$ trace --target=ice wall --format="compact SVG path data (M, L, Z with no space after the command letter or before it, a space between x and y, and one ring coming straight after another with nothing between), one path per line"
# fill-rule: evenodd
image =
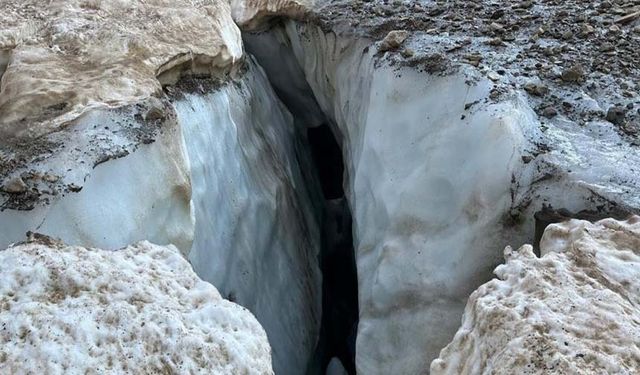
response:
M27 230L62 238L67 244L108 249L117 249L142 240L175 245L188 257L199 276L217 287L224 296L250 309L265 328L273 349L274 370L281 374L299 374L304 372L315 347L320 323L321 279L318 262L320 233L315 209L304 183L295 150L295 135L291 116L276 98L263 72L248 57L246 66L238 76L222 83L207 79L186 80L171 89L164 118L153 125L155 132L136 142L123 135L140 128L143 115L127 110L94 110L83 117L58 138L65 138L62 148L14 173L36 179L56 181L57 186L71 186L74 191L50 192L30 210L7 209L0 211L0 246L23 240ZM113 156L97 163L95 155L103 152Z
M189 258L199 276L214 284L228 298L252 310L265 329L273 349L274 369L279 374L303 374L317 340L320 318L321 278L317 258L320 250L319 227L294 151L294 129L291 116L277 99L261 69L251 64L242 81L205 95L187 94L175 104L183 130L189 156L193 190L192 199L196 216L195 239Z
M22 170L15 170L16 176L24 173L57 179L54 187L48 187L50 196L30 210L4 209L0 212L0 246L5 247L11 243L23 240L27 231L38 232L61 238L68 244L114 249L145 239L161 244L174 244L185 254L189 251L193 238L194 223L190 205L191 186L187 159L180 125L171 119L164 121L161 127L162 131L155 134L153 140L133 146L126 135L131 129L126 124L133 123L135 127L140 126L129 111L96 110L79 119L70 129L71 135L61 134L60 138L66 138L67 143L50 157L41 161L33 161ZM127 153L127 157L113 158L94 166L93 149L111 155L123 151ZM77 192L67 191L58 192L53 189L62 184L72 185Z
M446 74L427 74L410 67L390 66L371 41L324 32L318 27L290 22L267 33L244 35L249 48L267 69L270 77L285 76L282 71L272 75L273 57L264 51L290 46L322 111L331 121L343 147L347 179L345 188L352 210L359 282L360 321L358 331L356 360L358 372L367 374L420 373L450 340L459 324L466 298L475 288L491 277L491 270L500 261L502 248L510 241L531 241L534 231L533 213L546 203L575 210L605 206L611 201L633 203L634 194L621 195L617 182L633 175L629 169L617 171L616 181L588 171L590 165L606 166L611 155L605 151L592 154L571 140L576 138L598 150L596 139L585 133L569 135L570 127L559 125L545 135L540 130L538 119L518 91L496 101L490 94L492 83L476 69L467 66ZM525 159L543 137L560 151ZM305 83L295 82L291 86L301 88L300 95L304 95ZM293 65L284 62L279 69Z

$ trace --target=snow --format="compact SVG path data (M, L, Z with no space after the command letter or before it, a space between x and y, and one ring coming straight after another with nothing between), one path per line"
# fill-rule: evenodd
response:
M42 2L38 0L3 0L0 18L0 50L10 55L2 80L0 96L0 135L4 143L8 141L33 139L56 130L93 108L118 107L138 102L161 92L161 84L174 82L185 69L198 73L218 74L230 70L243 53L240 33L232 19L229 4L222 0L205 0L93 1L79 0Z
M213 286L197 277L189 264L174 246L161 247L145 241L116 251L67 246L43 240L17 245L0 253L0 373L81 374L90 373L156 373L160 372L206 374L272 374L270 349L265 332L251 313L244 308L223 299Z
M284 17L294 19L301 18L308 10L314 6L315 0L230 0L232 17L237 24L245 29L256 29L264 27L268 23L269 19L276 17Z
M465 310L462 325L451 342L431 365L431 374L596 373L631 374L640 372L640 293L640 267L640 217L635 216L626 221L605 220L595 223L577 220L551 225L546 229L541 245L542 258L534 256L531 246L525 245L515 252L508 246L504 252L506 263L494 270L498 278L483 285L471 295Z

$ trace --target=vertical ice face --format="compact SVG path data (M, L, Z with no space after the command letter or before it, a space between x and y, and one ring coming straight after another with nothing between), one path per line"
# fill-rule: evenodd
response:
M302 96L309 84L323 113L332 121L343 148L347 180L345 190L353 212L355 249L357 259L360 315L356 356L358 371L365 374L421 373L456 332L468 294L491 277L491 271L500 260L500 250L510 241L523 242L533 240L534 214L545 203L578 211L600 207L633 205L638 199L632 190L620 190L628 184L633 186L633 167L611 169L613 154L622 155L628 146L612 133L594 137L590 130L562 123L547 125L547 133L542 133L538 118L521 94L515 91L497 100L492 94L493 83L476 69L463 66L457 70L439 74L429 74L410 67L389 66L369 41L324 31L316 26L290 22L267 33L248 36L249 46L262 46L254 50L266 66L275 65L270 54L258 52L289 46L307 81L294 83ZM537 148L539 141L559 150L523 158ZM622 144L611 151L597 143L608 143L610 137ZM586 166L595 166L608 172L596 174ZM267 48L264 43L281 44ZM300 76L294 69L290 77ZM280 67L294 66L288 62Z
M226 297L250 309L264 326L273 345L274 367L281 373L299 373L305 369L316 343L320 321L321 278L317 258L319 251L319 227L310 194L304 184L294 149L296 140L291 116L276 98L261 69L249 59L246 70L238 77L221 85L209 80L192 80L172 91L176 94L164 110L166 117L153 125L152 139L134 145L127 137L117 137L144 126L138 123L145 112L140 115L126 111L94 111L81 118L72 130L74 135L63 150L31 168L38 168L41 180L50 174L62 176L59 181L74 186L74 190L55 195L45 204L38 204L31 210L6 209L0 213L0 239L3 246L23 239L26 231L35 231L61 238L69 244L115 249L145 239L161 244L175 244L190 260L199 276L217 286ZM101 146L110 153L121 149L127 151L90 168L95 161L84 154L75 159L73 149L84 150Z
M11 178L4 179L4 183L18 177L39 189L32 202L27 201L30 192L5 195L0 218L0 246L23 240L27 231L35 231L61 238L68 244L114 249L145 239L161 244L174 244L185 254L189 251L193 238L194 224L191 209L191 187L187 157L179 124L170 117L147 124L136 111L122 110L95 110L82 117L66 131L49 137L51 145L32 143L37 153L44 149L45 157L27 154L32 162L14 170ZM22 150L4 149L9 151L6 163L20 158Z
M541 246L542 258L533 255L531 246L527 245L516 251L510 248L505 249L505 263L494 270L498 278L483 285L472 294L467 304L461 326L451 343L441 351L440 357L431 364L431 374L456 374L569 373L590 373L598 369L608 373L637 373L640 369L640 350L637 346L639 310L638 265L640 258L640 218L636 216L626 221L604 220L595 224L577 220L549 226L544 234Z
M317 261L319 253L319 229L317 220L296 159L294 129L291 116L276 98L262 70L251 61L242 81L204 94L186 94L174 104L182 127L189 156L196 227L194 243L188 258L201 277L217 286L226 297L250 309L265 328L273 349L274 367L278 374L299 374L304 372L317 339L320 319L321 278Z

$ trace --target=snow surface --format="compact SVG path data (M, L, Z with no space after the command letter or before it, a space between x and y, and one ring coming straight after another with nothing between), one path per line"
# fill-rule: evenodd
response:
M138 102L161 91L161 85L175 81L184 70L202 73L216 74L230 69L243 53L239 30L232 20L229 3L222 0L160 0L132 1L60 0L44 2L37 0L2 0L0 19L0 50L10 55L2 80L0 96L0 134L3 143L15 139L33 139L58 129L92 108L117 107Z
M461 326L453 340L431 365L431 374L559 374L582 373L633 374L640 372L640 234L640 217L635 216L627 221L604 220L596 223L574 220L561 224L550 225L546 230L541 244L542 258L534 256L531 246L525 245L515 252L508 246L504 252L506 263L494 270L498 278L483 285L469 297Z
M163 247L144 242L116 251L67 246L48 241L21 244L0 252L0 373L70 374L143 373L240 374L272 374L270 349L264 330L248 310L223 299L213 286L197 277L189 264L174 246Z

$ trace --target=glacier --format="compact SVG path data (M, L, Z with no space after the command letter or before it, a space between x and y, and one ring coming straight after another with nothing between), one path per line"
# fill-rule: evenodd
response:
M249 58L246 67L235 80L216 84L206 80L190 82L190 89L177 90L168 110L171 114L151 143L131 146L126 139L120 143L132 150L124 156L90 167L91 160L73 159L73 148L86 148L97 132L97 139L105 138L102 128L107 126L110 132L125 131L123 124L134 115L106 110L96 110L79 119L73 130L77 136L62 152L29 167L45 172L59 171L66 181L81 188L80 192L56 194L47 204L41 204L30 210L6 209L0 212L0 245L7 246L22 239L27 231L46 233L74 245L116 249L144 239L159 244L175 244L190 261L200 278L212 283L228 298L250 309L265 328L273 349L274 369L280 373L298 373L306 368L315 348L320 325L321 277L318 262L320 236L317 209L311 202L312 192L306 188L295 151L296 141L291 116L278 101L261 69ZM111 142L103 147L115 147Z
M589 130L559 121L543 126L522 92L515 90L503 100L493 100L493 82L476 69L464 65L454 72L429 74L408 66L394 66L391 59L381 59L373 41L327 31L311 23L288 21L267 31L246 32L243 37L249 51L255 55L276 88L286 86L291 92L281 96L294 115L310 90L318 104L312 117L328 119L342 147L346 167L345 190L353 215L354 241L357 263L360 316L355 357L359 374L416 373L423 371L451 339L459 325L467 296L479 285L491 278L491 271L501 260L500 249L510 243L532 243L535 230L534 214L547 206L562 207L575 212L638 207L636 166L640 158L610 125L592 124L602 129L597 137ZM294 60L276 64L270 50L285 58ZM551 145L552 152L536 152L540 143ZM288 83L283 78L304 77L305 82ZM622 168L613 161L624 157L629 163ZM427 37L426 44L438 37Z
M575 216L609 217L637 213L640 205L637 144L603 116L614 98L603 88L564 82L558 67L541 69L558 82L550 83L556 105L572 109L543 117L549 98L534 91L528 69L531 61L518 61L544 48L486 38L500 25L474 29L473 36L437 27L450 24L448 17L431 16L428 1L393 7L385 3L312 0L183 0L50 2L3 0L8 11L0 15L0 237L0 249L23 240L26 232L38 232L60 238L69 245L115 250L145 240L162 245L173 244L203 280L212 283L224 298L248 308L263 326L272 348L273 369L277 374L324 373L361 373L366 374L423 373L457 332L470 293L492 278L492 270L504 260L501 251L507 244L535 243L547 224L539 213L561 208L563 220ZM330 183L343 185L339 196L326 196L317 155L310 155L315 131L329 128L341 156L323 146L327 162L338 162ZM342 339L340 353L325 350L334 333ZM549 32L541 28L535 35L546 46ZM395 22L413 30L388 30ZM538 9L557 11L545 2ZM604 75L595 84L609 83ZM431 21L436 28L421 30ZM370 18L364 8L377 11Z

